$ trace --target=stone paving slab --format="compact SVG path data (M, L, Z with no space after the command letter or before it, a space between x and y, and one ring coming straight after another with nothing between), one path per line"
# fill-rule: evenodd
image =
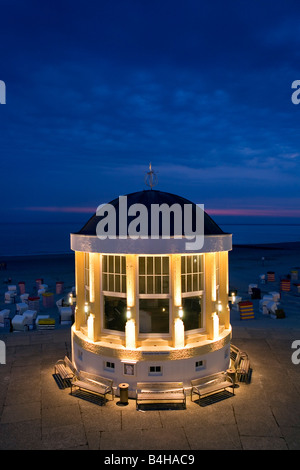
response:
M188 395L186 410L175 407L146 407L141 411L136 411L134 400L129 400L128 406L123 407L117 406L118 397L104 405L102 400L83 393L70 394L70 388L61 388L54 376L54 363L70 351L70 333L68 329L57 330L42 333L33 331L19 334L0 335L7 345L7 364L0 366L0 449L37 449L52 450L65 449L90 450L179 450L192 452L199 450L259 450L300 450L300 366L291 362L291 343L298 333L284 330L281 338L280 331L261 329L247 328L234 330L233 343L248 352L253 370L251 384L239 383L235 390L235 396L231 397L227 394L218 394L212 399L191 402Z

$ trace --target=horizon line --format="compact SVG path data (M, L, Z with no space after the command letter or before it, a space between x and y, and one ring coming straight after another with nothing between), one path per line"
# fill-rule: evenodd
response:
M232 208L228 209L214 208L206 209L205 208L205 212L209 215L216 215L239 216L247 216L254 217L252 216L265 217L300 217L300 209L282 209L278 210L270 208L271 209L243 208ZM93 214L97 212L97 208L88 206L84 207L74 206L31 206L25 207L25 211L33 212L58 213L88 213Z

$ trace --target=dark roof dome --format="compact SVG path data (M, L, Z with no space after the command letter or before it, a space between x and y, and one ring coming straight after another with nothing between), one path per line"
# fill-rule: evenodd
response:
M193 230L195 230L196 212L197 205L182 197L169 193L151 189L132 193L127 195L127 209L134 204L142 204L147 208L148 214L148 235L151 235L151 205L155 204L158 205L167 204L170 208L175 204L179 205L182 210L182 214L184 214L184 205L188 204L192 206L192 210ZM98 224L104 216L99 216L95 213L82 228L77 234L92 236L97 235L96 228ZM224 233L220 227L216 224L208 214L204 211L204 235L223 235ZM116 236L119 236L119 214L120 200L119 197L108 203L115 208L116 216ZM170 236L174 236L174 218L171 211L170 222ZM127 228L132 220L137 217L127 215ZM161 223L160 221L159 228L159 234L161 237ZM182 236L184 234L183 219L182 221Z

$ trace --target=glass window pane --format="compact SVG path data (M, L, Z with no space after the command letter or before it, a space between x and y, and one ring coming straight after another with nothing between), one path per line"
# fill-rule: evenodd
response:
M111 274L109 274L108 277L108 290L110 291L114 291L114 276Z
M186 332L188 330L198 329L202 327L201 304L201 297L194 296L192 297L186 297L182 299L183 313L183 320Z
M119 256L115 256L115 273L120 273L120 258Z
M202 273L200 274L199 275L199 290L203 290L204 286L203 288L203 281L204 277Z
M126 293L126 276L124 275L122 275L122 292L125 293Z
M163 257L163 274L169 274L169 257Z
M144 275L145 273L145 257L139 257L139 273L140 275Z
M191 292L192 290L192 276L193 275L189 274L187 276L187 292Z
M145 288L145 276L140 276L139 279L139 292L140 294L144 294L146 293Z
M193 256L193 259L192 264L193 262L192 270L193 268L193 273L195 273L199 271L198 266L198 256Z
M160 294L161 292L161 277L159 276L155 276L155 292L156 294Z
M139 304L139 329L140 333L169 333L169 299L140 299Z
M114 256L110 256L108 257L109 261L109 273L113 273L114 271Z
M169 276L163 276L163 292L164 294L168 294L169 292Z
M103 272L107 272L107 257L108 256L104 255L102 257L102 270Z
M185 264L186 257L184 256L183 256L181 258L181 272L183 275L186 271Z
M183 293L186 292L186 288L185 284L186 276L183 275L181 278L181 289Z
M197 291L199 290L198 287L198 276L197 274L193 274L193 291Z
M147 275L153 274L153 257L147 257Z
M127 308L126 303L126 299L116 297L104 296L104 325L106 329L115 330L125 332L126 316L126 312Z
M103 285L102 290L106 290L104 291L108 290L107 287L107 274L103 274Z
M116 292L120 292L120 275L115 275L115 287L114 291Z
M125 274L126 274L126 257L124 256L121 257L122 265L122 273Z
M191 256L187 256L187 273L192 273L192 258Z
M156 257L154 258L155 260L155 274L161 274L161 257Z
M145 293L149 294L153 294L154 292L153 280L153 276L147 276L147 292Z

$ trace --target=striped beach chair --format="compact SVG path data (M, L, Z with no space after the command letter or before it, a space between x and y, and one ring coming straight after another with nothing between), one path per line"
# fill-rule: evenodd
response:
M275 272L269 272L271 271L267 272L267 282L275 282Z
M282 279L280 283L280 290L284 292L289 292L291 288L291 283L290 279Z
M253 308L253 302L249 301L240 301L239 304L240 320L244 320L253 319L255 318Z

